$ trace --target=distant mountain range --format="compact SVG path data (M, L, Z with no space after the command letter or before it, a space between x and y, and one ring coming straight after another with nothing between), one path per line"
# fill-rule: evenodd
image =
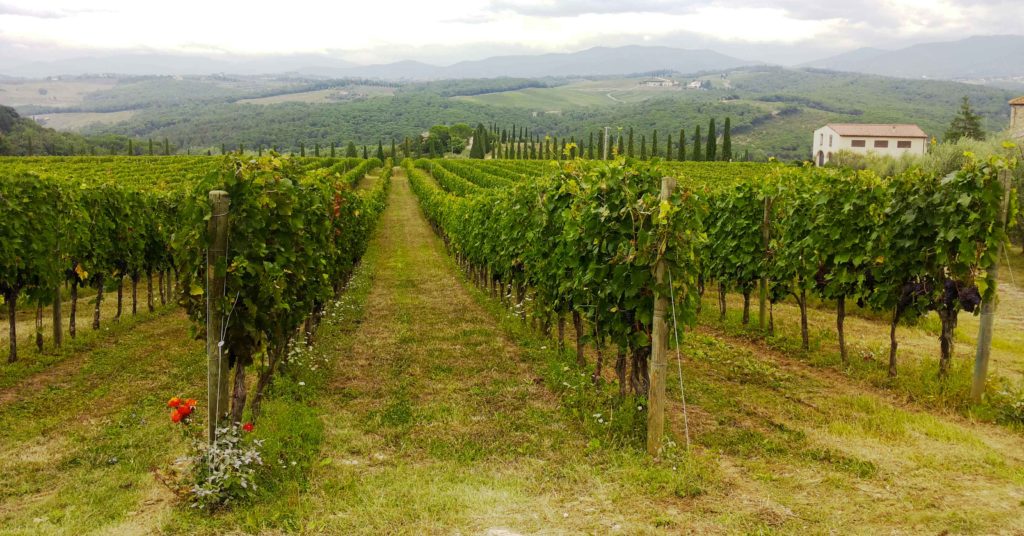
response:
M808 67L873 74L896 77L965 80L1024 77L1024 36L976 36L953 42L924 43L897 50L884 50L872 48L863 48L804 64Z
M36 78L59 75L107 74L130 75L205 75L221 73L239 75L282 74L331 77L359 77L398 80L428 80L503 77L539 78L547 77L601 75L622 75L660 71L687 73L721 70L760 64L712 51L653 46L624 46L620 47L597 47L570 53L500 56L442 66L407 60L387 64L357 65L338 56L311 54L260 57L228 56L217 57L148 53L89 57L0 67L0 75ZM963 80L990 79L1011 79L1024 76L1024 36L976 36L953 42L924 43L897 50L863 48L808 63L801 66L900 77Z
M708 50L693 50L665 47L625 46L616 48L598 47L572 53L502 56L441 66L412 61L362 66L329 55L299 55L253 58L222 58L161 54L134 54L32 63L2 70L3 74L31 78L60 75L107 74L132 75L203 75L219 73L242 75L294 73L304 75L335 77L359 77L416 80L503 77L518 77L533 78L574 75L619 75L664 70L684 73L728 69L758 63L739 59Z

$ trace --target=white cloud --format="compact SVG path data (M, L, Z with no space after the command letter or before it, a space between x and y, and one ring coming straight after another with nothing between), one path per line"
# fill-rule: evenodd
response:
M332 51L367 63L421 57L445 50L453 61L476 55L471 50L504 48L536 52L572 50L605 42L660 42L686 35L704 43L782 45L811 42L822 37L850 46L878 46L917 39L955 38L1003 27L1020 27L1024 16L1024 2L1007 0L854 0L839 3L804 0L755 1L629 0L493 0L450 0L439 3L412 1L325 3L303 0L284 3L261 0L245 3L187 0L167 4L114 0L90 0L87 12L82 10L80 0L7 0L0 4L0 40L37 46L40 51L56 47L117 50L136 49L188 52L250 54L324 53Z

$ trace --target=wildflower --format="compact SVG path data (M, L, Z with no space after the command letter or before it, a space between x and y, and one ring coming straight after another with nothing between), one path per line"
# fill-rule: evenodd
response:
M167 403L167 407L173 408L177 408L181 403L181 399L178 397L172 397Z
M173 411L171 415L171 420L173 423L177 423L181 421L182 417L183 417L180 411Z
M243 424L242 429L246 432L252 432L254 428L254 425L250 422Z
M196 399L190 399L187 399L186 404L190 407L195 407L197 403Z

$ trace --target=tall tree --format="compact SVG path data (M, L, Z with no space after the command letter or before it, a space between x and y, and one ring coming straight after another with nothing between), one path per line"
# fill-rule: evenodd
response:
M731 119L727 117L724 124L722 149L721 158L724 161L732 161L731 128Z
M620 133L618 136L618 141L617 152L618 156L623 156L625 155L624 148L624 138Z
M306 155L305 150L304 143L300 142L300 156L305 157ZM226 151L225 150L223 146L222 147L222 152Z
M397 163L396 141L393 137L391 140L391 150L390 155L392 159L393 163Z
M314 155L315 157L319 157L320 155L320 144L318 143L316 143L314 149Z
M631 126L628 133L627 150L626 154L629 158L634 156L634 136L633 129Z
M668 162L672 160L672 147L673 149L672 142L671 133L666 135L666 149L665 158Z
M170 147L168 138L165 138L163 143L164 147L164 155L169 157L170 153Z
M362 157L363 159L367 159L369 158L368 149L366 145L365 144L362 148ZM304 153L304 148L303 150L303 155Z
M128 142L128 155L134 156L134 150L133 143L131 139L129 139ZM29 140L29 155L31 155L32 151L31 138Z
M593 132L590 132L588 145L587 148L587 154L586 158L593 161L594 155L594 136Z
M336 155L336 143L332 141L330 148L330 157L335 159ZM261 151L261 146L260 149Z
M682 127L679 132L679 138L677 158L678 161L686 161L685 133Z
M148 138L148 152L149 156L153 156L154 154L154 144L152 138Z
M597 158L604 159L604 145L605 141L604 138L603 131L599 131L597 138Z
M981 116L975 113L971 107L968 96L963 96L960 109L952 121L948 129L943 136L943 141L954 142L965 137L970 139L981 140L985 137L981 124Z
M703 160L702 154L703 154L701 143L701 127L698 125L696 128L693 139L692 154L692 159L695 161L699 161Z
M709 124L705 157L705 161L716 161L717 143L717 133L714 118L710 118Z
M646 141L646 137L643 133L641 136L640 155L640 160L647 160L648 158Z
M349 158L355 158L358 156L357 152L357 148L354 142L350 141L346 148L346 152L345 156Z
M658 141L657 130L655 129L652 134L651 152L650 156L653 158L658 156Z
M382 162L384 161L385 157L382 144L382 140L378 140L378 146L375 157Z

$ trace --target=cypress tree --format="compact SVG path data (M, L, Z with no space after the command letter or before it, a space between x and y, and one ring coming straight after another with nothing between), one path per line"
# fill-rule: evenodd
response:
M725 121L723 133L723 141L721 157L723 161L732 161L731 129L731 120L728 116Z
M646 139L645 135L641 135L640 156L640 160L647 160L648 158L647 152Z
M594 159L594 135L592 131L589 136L589 140L587 150L587 159L592 160Z
M623 156L625 155L624 148L624 139L623 137L620 133L618 137L618 141L617 152L618 156Z
M634 128L630 127L628 135L627 150L627 157L634 157L634 136L633 129Z
M381 161L382 163L385 159L385 157L381 140L378 141L378 146L376 154L377 159Z
M702 154L701 139L701 130L699 124L696 128L693 140L692 157L693 161L699 161L703 160Z
M604 138L603 133L599 131L597 138L597 151L596 149L598 159L603 159L604 151Z
M222 153L220 154L224 155L227 154L226 148L226 144L221 143L223 144L222 145L221 149Z
M549 139L545 136L543 147L543 153L542 158L545 160L550 160L550 154Z
M515 159L520 160L522 159L522 149L523 145L520 141L515 144Z
M131 139L129 139L128 142L128 155L133 156L134 156L134 152L133 143ZM31 156L32 152L32 145L31 138L29 138L29 153Z
M981 125L981 116L972 110L968 96L963 96L960 109L943 136L944 141L954 142L965 137L971 139L980 140L984 139L984 132Z
M306 155L305 150L304 143L300 142L300 155L301 157L305 157Z
M362 157L364 160L369 158L367 146L363 145L365 146L362 146Z
M261 157L262 157L262 144L259 144L258 147L258 156Z
M672 161L672 144L671 133L666 135L666 158L665 156L666 161Z
M336 143L332 141L330 148L330 157L335 159L336 155Z
M410 144L410 140L408 136L406 136L403 141L403 157L408 158L411 154Z
M358 155L356 145L351 140L346 147L346 157L351 158L356 158Z
M391 151L390 155L393 161L393 164L396 160L397 156L395 139L393 137L391 140Z
M239 145L239 155L244 155L244 146L241 142Z
M655 129L652 134L651 157L653 158L658 156L658 147L657 130Z
M154 146L152 138L149 138L148 143L148 152L149 156L153 156L154 154Z
M705 159L708 161L716 161L717 141L717 136L715 122L714 118L711 118L709 122L706 150Z
M745 162L750 162L749 149L745 149L744 152L743 161Z
M169 157L170 153L169 140L166 137L164 140L164 155Z
M685 161L686 157L685 138L684 128L681 128L679 132L679 139L677 157L677 161Z

